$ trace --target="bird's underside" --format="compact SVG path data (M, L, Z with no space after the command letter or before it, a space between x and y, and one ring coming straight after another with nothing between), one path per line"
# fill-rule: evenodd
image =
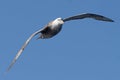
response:
M64 22L72 20L75 20L87 18L92 18L97 20L111 22L115 22L113 20L104 16L96 14L88 13L84 13L86 14L82 14L70 17L64 19L58 18L51 22L47 24L44 28L37 31L32 34L26 41L23 45L18 52L10 65L7 70L7 72L8 72L16 61L23 51L30 41L35 35L40 34L40 37L39 38L43 39L50 38L54 36L58 33L59 33L61 29Z
M60 32L60 31L62 28L62 24L58 25L60 26L59 29L56 30L55 28L55 30L51 29L51 26L52 22L49 23L49 24L42 29L41 29L40 33L41 33L39 37L37 38L40 39L46 39L50 38L54 36L59 32Z

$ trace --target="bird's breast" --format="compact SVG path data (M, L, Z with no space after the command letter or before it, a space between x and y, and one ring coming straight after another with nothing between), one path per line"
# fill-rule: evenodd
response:
M62 28L62 26L64 22L56 20L54 20L54 21L48 24L46 28L45 28L40 32L42 33L40 37L40 38L45 39L46 38L50 38L54 36L60 32Z
M59 29L61 27L63 27L61 26L65 23L61 20L56 20L58 19L54 20L51 24L51 29Z

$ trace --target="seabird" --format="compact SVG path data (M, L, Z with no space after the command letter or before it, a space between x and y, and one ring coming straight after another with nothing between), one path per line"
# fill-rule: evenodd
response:
M38 39L46 39L51 38L60 32L62 28L62 25L66 22L72 20L82 19L87 18L92 18L97 20L111 22L115 22L113 20L104 16L96 14L88 13L83 13L85 14L81 14L74 16L72 16L67 18L61 19L63 18L57 18L54 20L48 23L46 26L39 30L35 32L28 38L20 49L11 63L8 68L6 72L8 72L14 64L23 51L30 41L35 35L40 34L40 35Z

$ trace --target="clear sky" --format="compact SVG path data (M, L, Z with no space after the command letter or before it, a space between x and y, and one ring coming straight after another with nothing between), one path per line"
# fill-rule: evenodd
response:
M0 80L120 80L120 12L119 7L120 9L120 0L86 0L0 0L0 57L0 75L2 75L5 71L15 56L17 52L21 47L25 41L32 33L41 28L45 26L49 21L53 20L58 17L64 18L78 14L85 13L93 13L100 14L115 20L115 23L105 22L99 21L91 19L86 19L74 21L66 22L63 26L62 31L57 35L51 39L37 40L35 39L39 36L34 37L24 51L15 64L6 76L0 76Z

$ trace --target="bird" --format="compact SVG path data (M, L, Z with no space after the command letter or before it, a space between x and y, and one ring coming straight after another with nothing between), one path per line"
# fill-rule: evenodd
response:
M97 20L109 22L113 22L115 21L107 17L101 15L90 13L82 13L84 14L80 14L66 18L63 18L59 17L54 20L50 22L45 26L41 29L37 31L30 35L28 39L27 39L23 45L17 53L16 55L9 66L8 67L6 71L7 73L9 71L17 60L24 50L25 48L33 37L39 34L38 40L39 39L48 39L53 37L58 34L61 30L64 23L68 21L82 19L87 18L91 18Z

